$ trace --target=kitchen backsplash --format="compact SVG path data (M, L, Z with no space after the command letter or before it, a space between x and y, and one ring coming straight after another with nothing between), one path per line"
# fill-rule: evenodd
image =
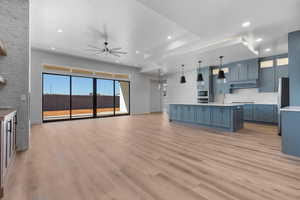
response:
M214 99L218 102L222 102L224 97L224 103L241 102L252 102L258 104L277 104L277 97L278 93L260 93L257 88L253 88L249 89L242 89L236 90L231 94L219 95Z

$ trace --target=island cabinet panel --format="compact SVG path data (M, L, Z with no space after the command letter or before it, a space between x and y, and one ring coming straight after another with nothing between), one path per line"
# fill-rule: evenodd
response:
M201 107L197 106L195 108L195 119L197 123L202 123L207 125L210 124L211 115L210 110L208 107L203 107L205 106Z
M235 131L243 127L243 105L237 105L213 104L212 105L208 104L170 104L169 121L178 121L196 124L219 128L234 132Z
M230 126L230 113L228 108L218 107L214 107L213 109L212 107L211 118L211 123L215 126L221 127L225 127L229 128Z
M187 105L181 107L182 109L182 121L190 122L194 122L195 121L194 110L192 107L193 106Z

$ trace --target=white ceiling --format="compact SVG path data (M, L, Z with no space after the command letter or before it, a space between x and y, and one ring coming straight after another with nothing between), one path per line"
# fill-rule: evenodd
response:
M151 73L161 68L168 73L178 71L180 65L184 64L191 69L196 67L197 60L202 59L205 65L215 65L217 57L221 54L225 56L225 62L229 62L256 57L255 51L259 51L259 56L273 55L287 52L287 33L300 29L300 0L184 0L63 0L31 0L31 39L33 47L51 51L51 47L56 49L53 51L110 62L117 62L123 65L138 67L142 68L142 72ZM89 44L103 46L103 39L100 34L105 28L108 33L108 39L111 47L121 47L129 53L120 58L103 56L95 56L86 50ZM251 27L243 28L241 24L246 21L251 21ZM263 41L259 43L254 40L261 37ZM265 48L271 48L271 52L265 52ZM59 28L64 32L58 33ZM173 39L167 39L169 35Z

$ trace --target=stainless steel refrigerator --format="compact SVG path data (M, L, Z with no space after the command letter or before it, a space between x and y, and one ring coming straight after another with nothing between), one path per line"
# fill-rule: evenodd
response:
M278 134L281 135L281 114L280 109L284 107L289 106L289 78L282 77L284 78L279 78L278 96Z

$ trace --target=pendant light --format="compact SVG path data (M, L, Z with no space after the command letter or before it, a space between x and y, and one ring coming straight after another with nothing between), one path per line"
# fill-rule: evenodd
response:
M181 66L181 71L182 75L181 73L180 83L182 84L186 83L186 79L184 75L184 65Z
M201 72L200 74L201 66L202 61L198 61L199 65L199 67L197 71L198 71L197 80L199 82L203 82L204 80L203 81L203 76Z
M220 56L219 59L220 59L220 63L218 75L218 79L225 79L226 78L225 75L224 71L222 70L222 66L223 64L222 63L224 56Z

